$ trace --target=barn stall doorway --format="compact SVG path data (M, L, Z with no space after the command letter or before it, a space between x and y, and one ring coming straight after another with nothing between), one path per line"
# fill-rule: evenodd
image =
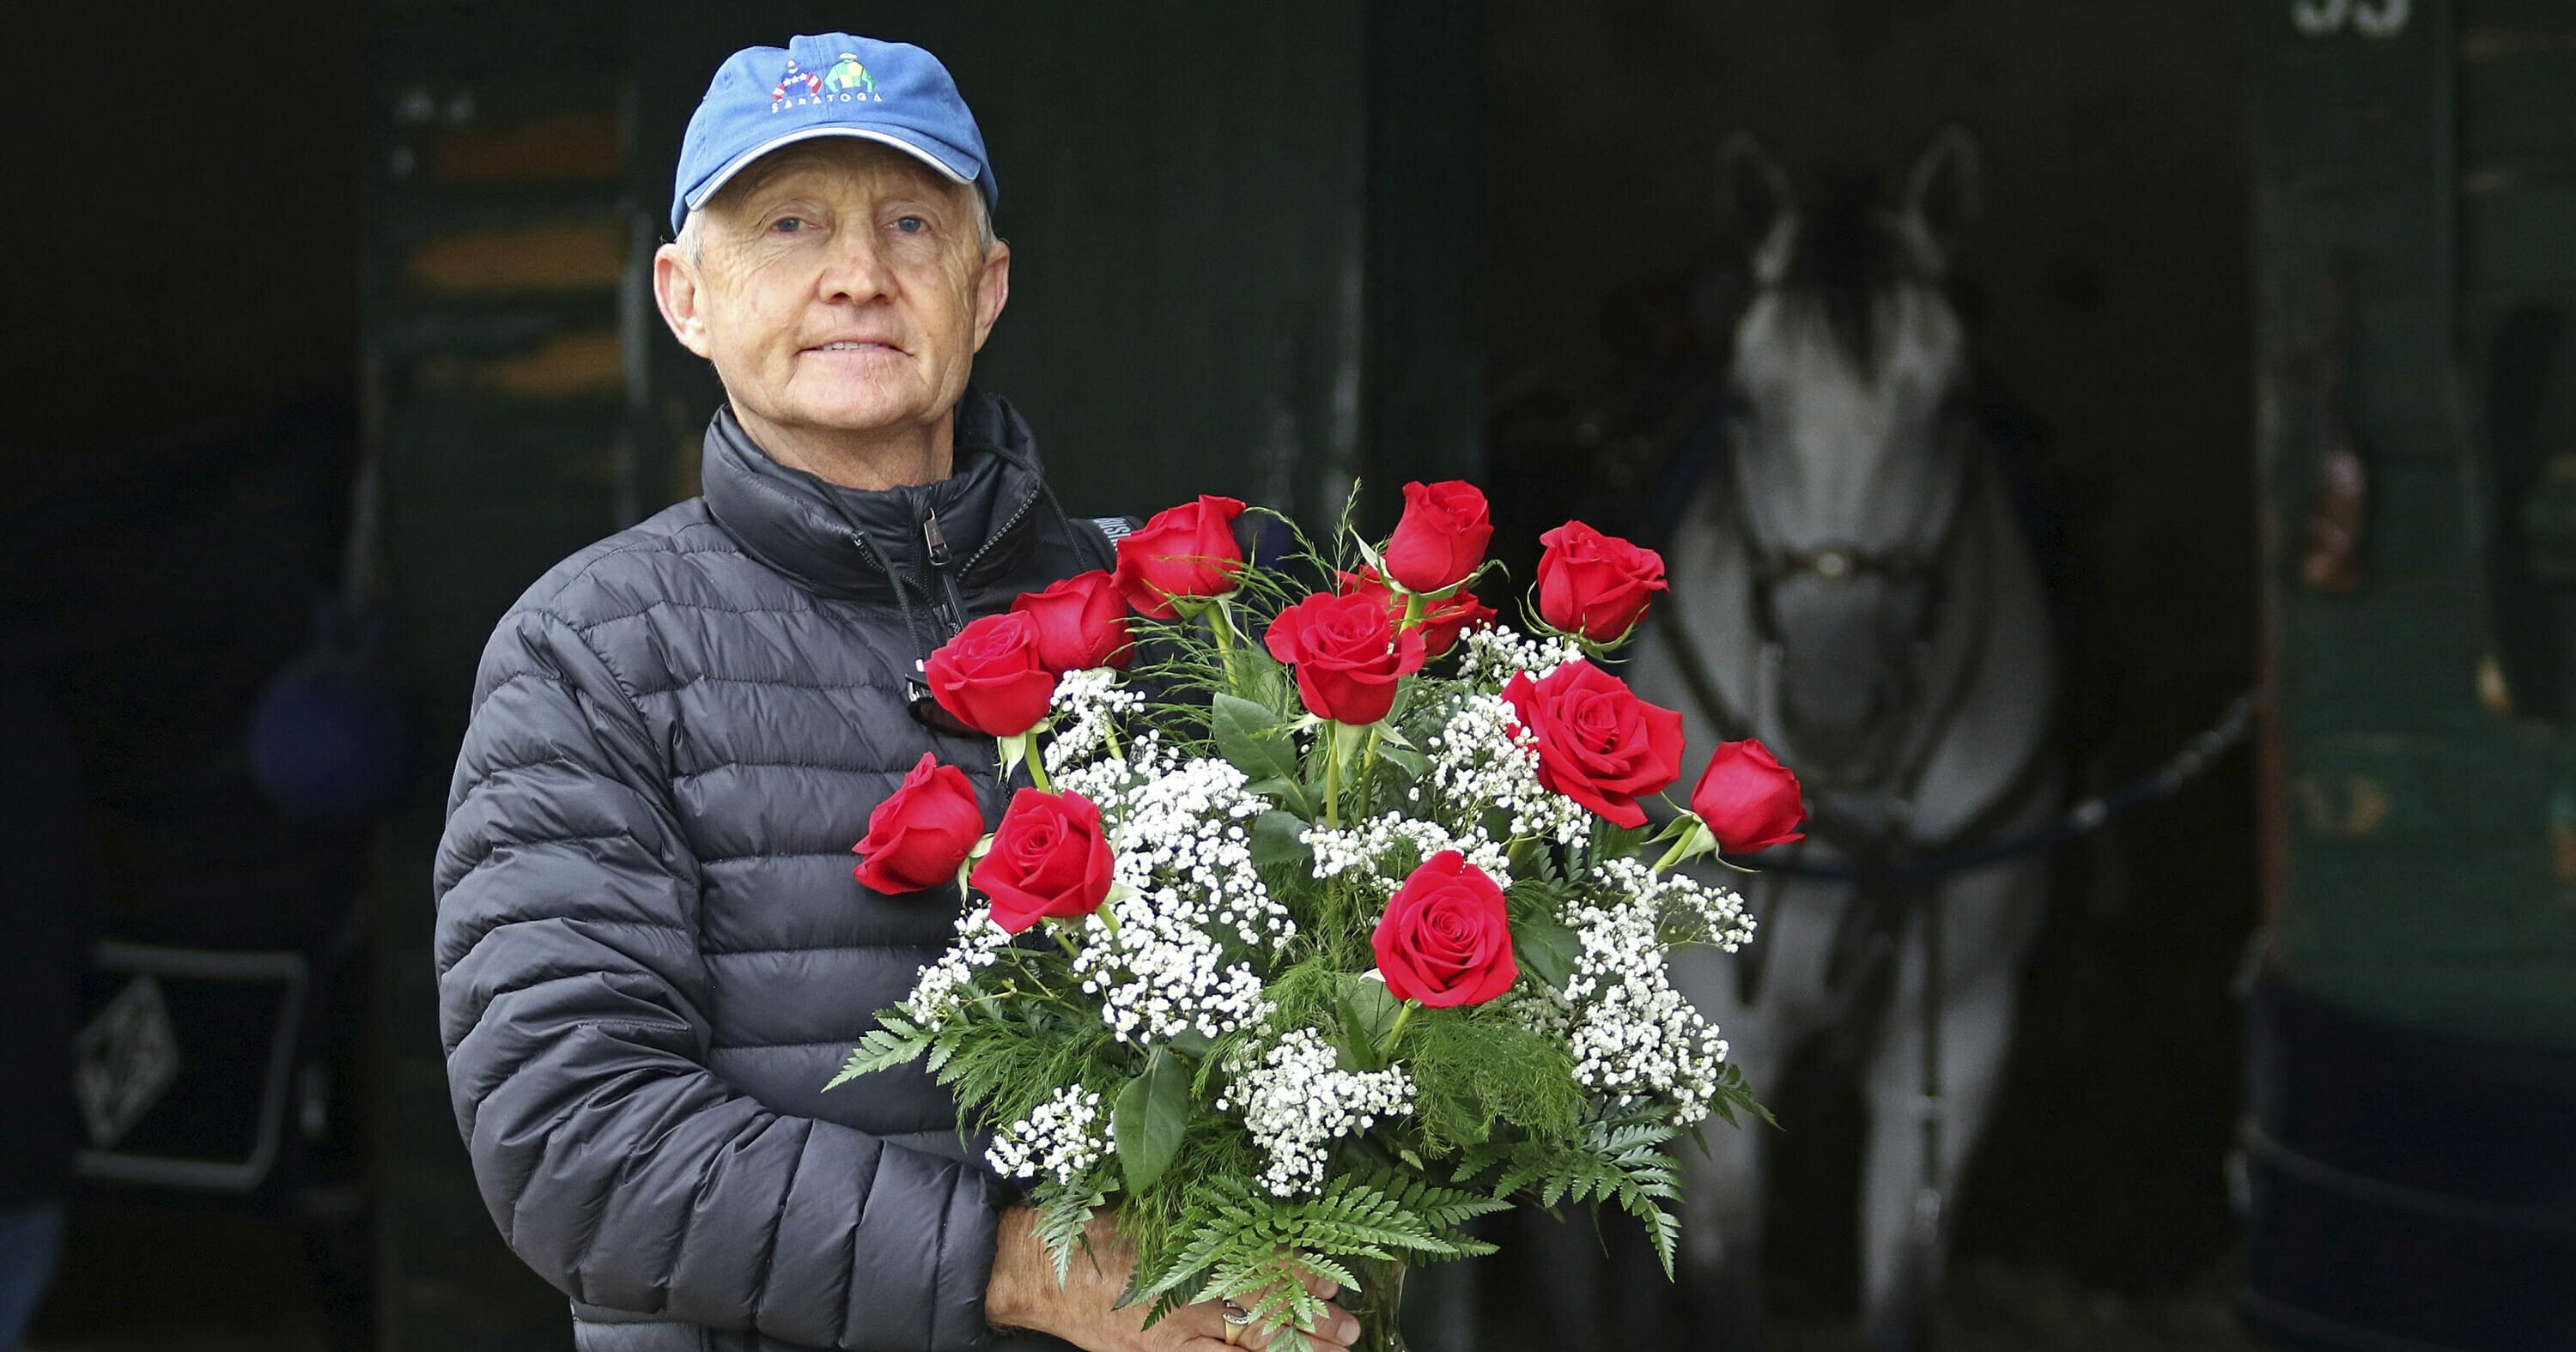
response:
M2063 526L2065 602L2084 640L2072 728L2084 787L2098 788L2158 761L2254 681L2255 612L2245 33L2241 11L2213 0L1922 4L1853 0L1792 7L1643 0L1584 9L1508 0L1488 12L1486 339L1493 475L1517 516L1500 537L1527 537L1582 501L1610 504L1635 467L1616 444L1646 388L1709 345L1713 300L1696 280L1717 242L1718 147L1731 132L1750 131L1787 168L1802 199L1848 168L1899 176L1945 126L1965 129L1981 151L1981 210L1966 232L1957 292L1981 389L2032 433ZM2252 770L2244 758L2063 856L2050 912L2024 976L2014 1051L1995 1119L1963 1189L1945 1323L2014 1346L2108 1346L2095 1333L2172 1327L2172 1346L2230 1346L2235 1242L2224 1170L2239 1098L2242 1016L2230 983L2259 915ZM1778 1156L1765 1264L1778 1332L1831 1325L1852 1312L1857 1098L1825 1077L1796 1072L1764 1090L1792 1128Z

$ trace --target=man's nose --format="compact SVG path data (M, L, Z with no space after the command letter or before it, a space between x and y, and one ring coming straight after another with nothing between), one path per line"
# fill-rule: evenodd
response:
M864 303L888 295L891 290L892 276L874 230L860 230L834 240L831 259L819 281L822 300Z

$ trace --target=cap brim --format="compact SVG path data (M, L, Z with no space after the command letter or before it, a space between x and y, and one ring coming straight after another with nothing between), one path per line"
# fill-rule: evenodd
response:
M958 185L974 186L975 175L960 170L930 148L883 130L845 125L821 125L799 129L761 144L731 159L685 200L685 206L693 213L741 171L760 158L791 143L826 137L852 137L881 143L906 152Z

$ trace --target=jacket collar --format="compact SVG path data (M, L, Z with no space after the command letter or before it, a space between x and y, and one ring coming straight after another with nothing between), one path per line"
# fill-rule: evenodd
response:
M934 515L959 582L989 575L1025 550L1043 489L1034 437L1017 411L1001 398L970 389L956 408L952 474L935 483L877 491L847 488L777 462L751 440L728 406L719 409L710 425L701 462L706 505L719 524L756 558L820 594L894 602L899 599L890 569L915 602L927 595L932 578L925 525Z

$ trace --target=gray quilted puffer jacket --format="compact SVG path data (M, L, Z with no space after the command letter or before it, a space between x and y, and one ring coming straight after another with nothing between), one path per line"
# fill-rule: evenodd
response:
M483 656L435 869L437 974L451 1098L487 1206L513 1250L571 1299L582 1352L1063 1350L1056 1339L994 1335L982 1313L999 1211L1014 1195L959 1137L954 1099L915 1067L822 1091L854 1043L953 936L956 890L885 897L854 881L852 848L872 811L926 750L966 770L999 820L993 742L933 732L908 714L907 677L958 626L1050 581L1113 561L1101 528L1068 520L1045 490L1028 428L1002 400L971 392L958 409L955 472L940 483L879 493L851 491L776 464L720 412L705 443L704 493L553 568L504 617Z

